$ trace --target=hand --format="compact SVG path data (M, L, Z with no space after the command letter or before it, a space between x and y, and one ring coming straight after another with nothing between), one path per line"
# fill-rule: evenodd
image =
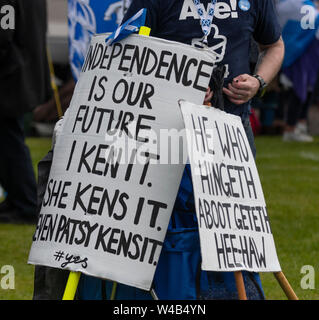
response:
M211 105L211 100L213 96L213 91L211 91L210 87L208 87L206 93L204 101L204 105L212 106Z
M247 74L243 74L233 79L232 83L228 83L228 88L223 88L223 91L227 96L230 101L237 105L240 105L245 103L252 99L257 93L260 87L260 84L258 80L254 77Z

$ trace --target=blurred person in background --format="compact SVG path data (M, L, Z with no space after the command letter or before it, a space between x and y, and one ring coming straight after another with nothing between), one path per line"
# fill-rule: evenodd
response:
M37 217L37 186L29 151L25 143L24 126L24 114L31 111L35 106L47 100L51 96L50 77L46 53L46 30L47 26L46 13L46 0L0 0L0 7L12 8L13 16L7 18L12 20L12 24L7 28L1 24L0 31L0 147L0 183L7 193L6 199L0 205L0 223L36 223ZM0 16L0 21L8 13L2 10Z
M285 45L285 55L280 80L284 90L283 95L286 107L285 112L285 126L283 136L283 141L313 142L313 138L308 133L307 125L308 111L315 85L319 72L319 13L314 1L305 0L282 0L277 2L277 7L279 18L282 28L282 34Z
M124 13L130 4L132 0L68 0L68 28L69 60L70 64L71 76L59 89L59 95L61 103L62 114L64 114L69 106L73 93L75 85L78 79L92 36L97 33L104 33L113 31L123 19ZM33 112L33 120L38 123L55 123L59 117L57 109L56 101L53 97L52 99L36 107ZM50 0L53 2L56 0Z

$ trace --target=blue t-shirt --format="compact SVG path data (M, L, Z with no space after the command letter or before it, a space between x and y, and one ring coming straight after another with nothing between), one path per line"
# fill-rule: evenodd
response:
M213 21L211 34L208 38L208 45L217 55L217 64L224 64L226 68L225 86L237 76L246 73L250 74L249 53L252 36L259 43L265 45L273 44L280 38L281 32L273 2L273 0L241 0L237 1L225 0L223 1L218 1L215 8L215 15ZM146 25L151 28L151 34L152 36L188 44L194 44L203 38L203 34L198 13L192 0L133 0L131 5L124 19L124 21L131 17L142 8L147 8L147 16ZM239 106L232 103L225 96L225 111L234 114L242 116L248 115L249 107L249 103ZM211 0L201 0L204 11L211 6Z
M241 74L250 73L250 65L249 61L251 40L253 38L260 44L267 45L275 43L281 37L281 29L278 22L273 0L241 0L237 1L223 0L216 3L212 32L208 38L208 45L217 55L217 64L226 64L225 87L235 77ZM122 21L126 21L142 8L147 8L146 25L151 28L152 36L192 45L204 37L200 22L199 16L192 0L133 0L131 5ZM196 217L190 166L186 165L175 204L171 221L169 228L191 228L196 226ZM232 103L225 96L225 112L247 117L249 113L249 103L239 106ZM211 4L211 0L200 0L205 11Z

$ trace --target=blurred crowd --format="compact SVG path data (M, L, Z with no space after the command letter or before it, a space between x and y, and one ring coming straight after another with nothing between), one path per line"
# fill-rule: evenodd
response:
M266 93L262 99L255 99L252 120L255 129L255 133L274 134L282 134L283 141L313 142L313 135L319 135L319 129L319 35L319 1L287 0L276 0L276 4L279 18L282 28L282 35L285 45L285 57L281 71L274 81L270 85Z
M284 141L292 141L309 142L313 141L312 135L319 135L319 82L318 78L319 70L319 0L273 0L276 4L279 18L283 31L282 35L285 43L285 59L281 71L274 81L269 85L266 94L261 98L254 98L251 120L255 135L262 134L281 134ZM71 67L67 66L56 66L60 80L59 93L63 113L70 103L74 87L75 69L71 60ZM58 110L55 97L36 107L33 113L33 123L40 134L46 134L42 123L55 123L58 118ZM257 62L258 48L252 45L251 62L253 67ZM69 26L70 18L74 20L74 13L69 12ZM47 134L51 133L53 126L47 125L49 129ZM93 33L88 27L88 35Z

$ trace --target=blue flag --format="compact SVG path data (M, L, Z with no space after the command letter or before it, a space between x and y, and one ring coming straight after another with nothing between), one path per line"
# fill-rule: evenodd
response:
M147 10L146 9L142 9L138 12L135 15L129 19L107 38L106 41L107 45L111 45L116 42L121 40L130 35L130 34L138 31L140 27L145 25L146 15Z
M77 80L81 71L92 36L97 33L102 33L113 32L121 22L125 13L132 0L68 0L68 16L69 38L69 59L73 75L76 81Z
M282 27L282 35L285 45L285 56L283 64L283 68L291 66L306 50L318 34L319 30L319 14L316 10L313 2L309 0L280 0L277 4L277 9L280 23ZM313 27L309 28L303 26L303 21L306 17L306 15L301 8L306 8L309 18L314 18Z

